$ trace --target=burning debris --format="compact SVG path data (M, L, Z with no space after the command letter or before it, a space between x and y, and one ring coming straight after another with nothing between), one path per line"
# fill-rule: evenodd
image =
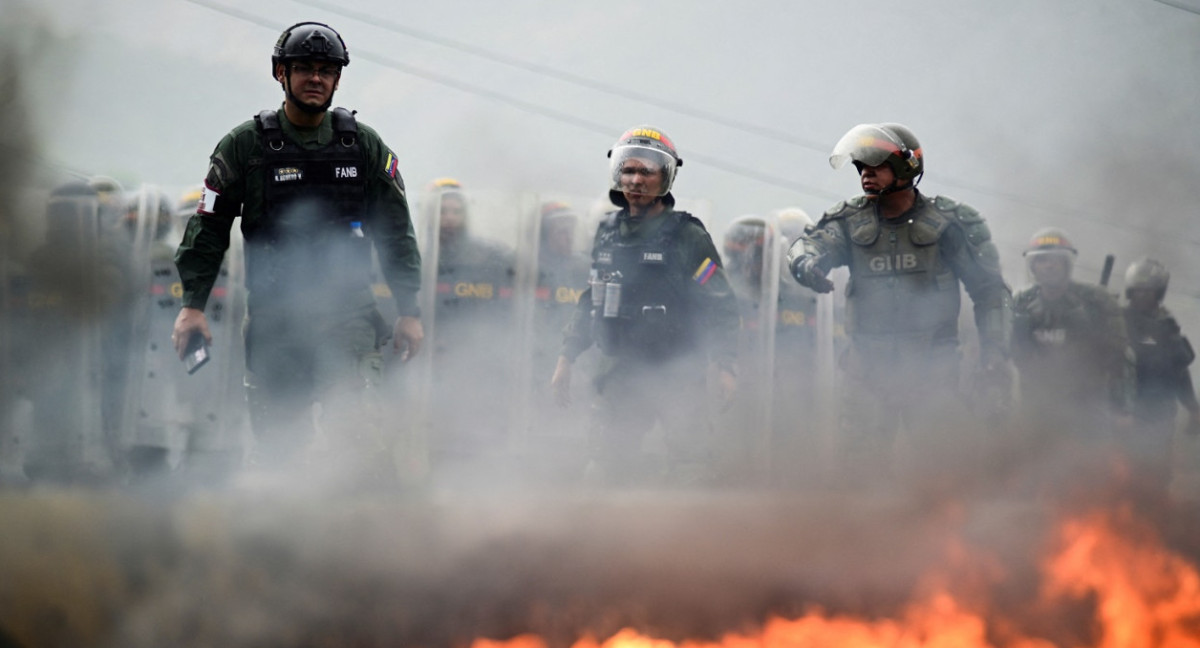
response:
M0 627L17 645L180 646L194 645L391 646L799 646L1007 648L1200 647L1200 573L1194 536L1164 537L1130 505L1066 517L1025 504L999 503L930 507L908 499L662 493L448 496L399 501L296 498L270 502L244 496L154 503L96 494L48 493L0 498L6 530L0 540Z

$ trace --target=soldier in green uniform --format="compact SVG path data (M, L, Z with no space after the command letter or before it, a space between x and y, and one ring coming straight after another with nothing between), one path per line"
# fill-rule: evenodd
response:
M671 186L681 161L672 142L657 128L642 126L626 131L609 152L611 164L610 200L621 209L606 216L594 236L591 277L564 332L564 342L551 383L560 402L568 402L572 362L595 342L603 353L595 383L598 399L592 412L590 475L611 485L645 484L663 475L671 484L702 482L713 478L712 430L706 397L706 375L712 362L725 399L733 396L738 322L737 304L712 240L699 220L675 209ZM643 450L643 440L657 422L663 429L667 453L664 466Z
M899 124L862 124L848 131L835 147L829 161L835 169L851 161L859 172L863 194L836 205L790 247L787 264L797 281L821 293L831 292L834 284L825 276L833 267L848 266L850 275L846 291L846 326L849 343L841 358L844 381L840 416L839 473L846 483L860 488L890 474L895 435L902 425L913 445L915 475L941 481L953 466L971 470L971 437L962 400L958 393L960 284L971 297L981 345L980 366L1001 374L1006 365L1011 318L1011 294L1001 275L999 257L984 219L971 207L942 196L926 196L916 189L924 171L923 152L913 133Z
M1128 428L1133 400L1133 374L1124 321L1117 300L1102 287L1071 280L1076 251L1063 230L1054 227L1037 230L1024 254L1035 285L1018 292L1014 298L1012 355L1019 374L1022 425L1032 458L1049 458L1055 456L1045 451L1052 445L1067 444L1075 450L1096 450L1110 441L1114 427ZM1062 466L1047 468L1054 473Z
M279 464L292 460L313 436L315 401L321 401L322 427L328 434L338 427L344 434L329 434L331 447L351 446L377 449L376 456L387 455L376 415L364 415L372 400L357 398L380 383L381 345L389 336L404 359L417 352L423 337L416 297L420 284L420 260L397 159L372 128L358 122L351 110L329 108L349 56L341 36L325 24L308 22L288 27L275 44L271 73L286 95L281 109L264 111L235 128L220 141L211 157L202 200L188 225L175 259L183 286L183 306L174 326L173 341L182 358L193 332L211 340L204 308L223 261L234 219L240 216L245 249L248 312L245 335L249 411L261 461ZM377 250L383 276L395 299L399 315L392 327L382 321L371 288L370 244Z
M1163 303L1171 274L1160 262L1147 258L1132 263L1126 271L1124 288L1127 301L1123 313L1130 344L1136 360L1136 392L1133 406L1134 428L1125 440L1127 454L1144 480L1164 492L1168 485L1171 471L1171 447L1179 406L1187 411L1185 429L1192 435L1200 434L1200 411L1189 369L1195 355L1189 341L1182 333L1178 323Z

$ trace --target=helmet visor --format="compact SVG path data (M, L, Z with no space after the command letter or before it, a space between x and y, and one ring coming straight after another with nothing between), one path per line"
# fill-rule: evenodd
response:
M676 167L676 159L668 153L651 147L636 145L616 146L612 151L610 161L611 180L610 189L618 192L637 195L656 196L666 195L670 190Z
M883 164L890 155L902 156L903 146L889 133L873 125L863 124L855 127L845 134L834 147L829 159L830 165L838 170L850 160L869 166L877 166Z

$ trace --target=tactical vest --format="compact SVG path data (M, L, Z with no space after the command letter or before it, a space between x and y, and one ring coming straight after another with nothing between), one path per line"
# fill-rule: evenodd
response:
M1174 414L1176 396L1182 374L1195 358L1195 354L1187 338L1183 336L1174 318L1162 311L1150 316L1140 315L1127 308L1124 313L1130 344L1136 359L1137 392L1139 401L1150 400L1168 401L1170 413Z
M918 207L912 216L896 223L885 222L876 214L874 204L867 204L845 217L844 226L850 245L849 263L851 279L846 292L847 329L853 333L871 335L915 334L933 341L957 341L957 320L960 309L960 292L958 277L943 261L939 253L940 237L952 223L953 215L939 212L927 201Z
M611 216L599 225L595 239L590 283L596 340L602 351L609 355L633 356L659 362L695 348L698 342L693 307L688 298L686 282L691 278L682 275L679 269L682 263L674 238L685 221L695 220L689 213L672 211L661 216L668 219L654 237L632 242L622 240L617 217Z
M252 290L259 293L280 291L289 285L300 289L323 286L336 290L358 289L360 283L369 282L370 250L363 227L368 169L353 113L343 108L334 108L329 114L332 119L333 138L325 147L309 150L284 136L275 110L262 111L254 118L262 143L263 213L252 228L244 231L246 241L247 278Z

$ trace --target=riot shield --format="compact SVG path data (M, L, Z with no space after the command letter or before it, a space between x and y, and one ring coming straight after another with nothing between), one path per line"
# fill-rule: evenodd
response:
M178 302L168 293L174 280L173 249L157 236L159 218L171 219L172 211L155 188L143 185L130 202L126 225L131 237L131 263L134 277L138 277L138 287L130 310L131 344L123 420L119 449L134 476L143 476L166 469L172 451L178 454L179 424L177 389L178 375L169 333L178 309Z
M509 194L466 194L456 182L433 187L423 196L419 212L423 259L422 317L425 328L428 367L417 367L427 378L413 374L421 401L428 404L427 446L431 464L438 468L439 478L476 480L501 464L495 460L506 452L515 415L511 390L515 343L513 297L517 272L515 249L519 208L516 198Z
M34 481L74 482L95 480L107 476L112 466L102 405L105 366L102 345L106 311L111 304L112 288L107 279L117 279L118 273L108 272L100 253L99 204L94 192L73 185L55 191L47 205L47 231L44 241L31 255L29 262L29 288L24 307L28 325L19 344L30 349L25 367L33 410L32 434L26 449L25 472Z
M544 485L570 483L579 479L586 464L586 431L591 395L578 388L569 406L561 407L555 402L550 383L562 345L563 330L587 284L590 260L587 254L593 238L573 205L586 205L591 201L586 197L543 194L539 196L527 196L521 201L524 220L518 245L518 272L515 292L518 335L515 364L522 380L514 385L519 404L514 452L525 474ZM575 365L573 372L580 376L572 385L586 386L594 364L592 356L586 353Z

